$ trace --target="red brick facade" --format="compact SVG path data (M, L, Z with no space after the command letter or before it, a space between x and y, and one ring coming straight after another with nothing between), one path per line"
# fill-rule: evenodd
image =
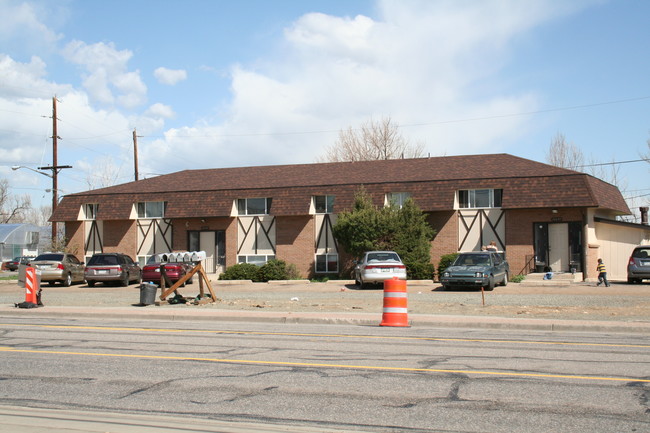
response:
M138 250L138 224L133 215L136 203L162 200L166 203L165 218L171 222L171 244L174 250L188 250L188 231L225 231L226 267L237 263L240 245L237 215L232 215L238 198L271 198L274 229L274 250L277 257L295 265L304 277L314 275L317 230L315 217L309 213L312 197L322 195L335 195L335 212L351 208L355 193L362 185L378 207L383 205L387 193L407 192L428 216L428 220L437 233L431 245L431 260L436 267L441 256L460 250L459 227L458 190L497 189L503 192L499 212L503 211L505 237L502 242L513 274L528 272L535 249L534 223L574 223L587 225L587 209L598 209L608 216L630 213L617 188L588 175L507 155L475 155L467 156L320 164L312 164L185 171L102 189L65 196L51 220L66 222L67 243L84 255L84 222L79 220L80 209L84 204L99 203L96 218L103 223L103 249L108 252L119 251L135 256ZM581 257L588 276L593 259L585 227ZM349 268L350 257L340 250L339 271Z

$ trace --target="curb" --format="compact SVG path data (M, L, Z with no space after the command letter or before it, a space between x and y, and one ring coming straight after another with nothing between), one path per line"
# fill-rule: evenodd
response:
M296 324L353 325L362 326L380 326L381 314L357 313L336 313L332 314L301 312L264 312L237 310L216 311L212 310L198 310L190 312L176 311L172 308L160 309L154 306L140 307L97 307L93 308L83 307L46 307L31 309L18 309L12 306L2 305L0 309L0 316L52 318L101 318L120 320L204 321ZM409 318L409 323L412 327L486 329L509 329L542 331L632 333L650 335L650 322L622 322L521 318L513 318L478 316L453 316L412 314Z

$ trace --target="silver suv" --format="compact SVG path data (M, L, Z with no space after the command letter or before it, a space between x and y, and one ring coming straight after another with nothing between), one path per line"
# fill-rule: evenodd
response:
M101 282L105 283L112 282L118 283L122 286L128 286L130 282L134 281L139 282L141 278L142 274L140 266L132 260L130 256L119 253L96 253L89 259L85 269L85 279L89 287L93 287L97 282Z
M650 245L640 245L635 247L629 259L627 269L627 280L629 284L640 283L644 279L650 279Z

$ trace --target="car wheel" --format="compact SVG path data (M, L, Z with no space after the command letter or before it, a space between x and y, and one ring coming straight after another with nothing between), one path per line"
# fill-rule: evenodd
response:
M120 280L121 286L126 287L129 285L130 279L129 281L129 276L128 271L121 280L121 282Z
M490 276L487 286L485 288L486 291L490 291L494 290L495 284L493 276Z
M92 281L87 281L87 285L90 287L94 287L96 283L97 282L90 280Z
M367 284L364 284L363 280L361 279L359 279L358 283L359 289L363 289L367 288Z
M509 279L509 277L508 272L505 272L503 280L501 284L503 286L507 286Z
M69 272L66 276L65 280L62 282L63 286L68 287L70 287L72 283L72 276Z

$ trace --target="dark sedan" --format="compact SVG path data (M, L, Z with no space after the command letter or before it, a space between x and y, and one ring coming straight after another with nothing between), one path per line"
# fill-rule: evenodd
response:
M470 287L483 288L489 291L493 290L496 284L505 286L508 282L509 274L509 264L498 252L468 252L466 253L460 253L454 262L441 275L440 282L446 290L453 287Z

